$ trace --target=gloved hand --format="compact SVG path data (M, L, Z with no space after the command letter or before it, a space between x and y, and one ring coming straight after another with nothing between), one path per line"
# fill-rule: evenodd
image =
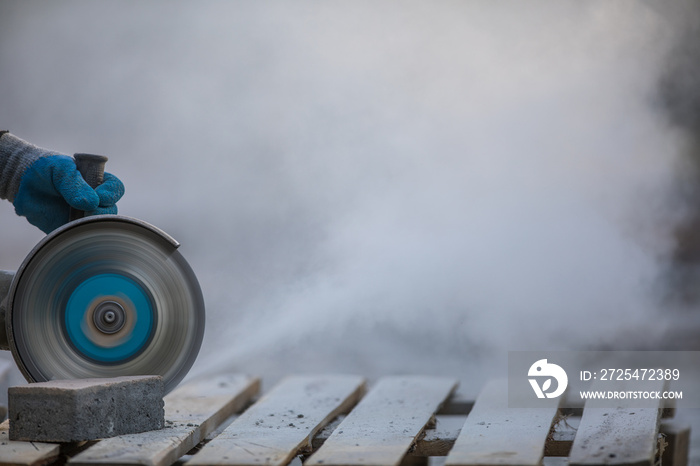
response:
M22 176L18 190L13 202L17 214L25 217L33 225L48 233L68 222L70 207L85 211L86 215L107 214L117 214L116 202L124 195L124 186L118 178L108 173L104 173L104 182L94 190L84 180L78 171L72 157L61 155L51 155L39 158L30 165Z

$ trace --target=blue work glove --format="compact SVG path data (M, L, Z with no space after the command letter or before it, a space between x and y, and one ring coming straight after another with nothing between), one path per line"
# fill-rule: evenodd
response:
M116 202L124 195L124 186L118 178L108 173L104 173L104 183L93 189L86 183L77 169L73 158L62 155L51 155L39 158L30 165L22 176L19 188L13 202L17 214L25 217L33 225L48 233L68 222L70 207L85 211L86 215L109 214L117 214Z

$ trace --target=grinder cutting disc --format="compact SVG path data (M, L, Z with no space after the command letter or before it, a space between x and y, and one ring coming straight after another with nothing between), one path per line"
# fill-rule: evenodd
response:
M157 374L163 376L166 391L172 390L186 374L194 362L202 341L205 317L202 294L195 275L177 249L178 243L162 231L142 221L123 216L105 215L89 217L74 221L48 235L31 252L18 271L10 291L6 327L13 356L24 375L30 381Z

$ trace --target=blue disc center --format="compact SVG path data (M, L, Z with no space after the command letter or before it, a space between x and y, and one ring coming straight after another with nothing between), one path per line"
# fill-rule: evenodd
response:
M88 278L73 291L67 303L65 313L65 324L68 337L75 347L86 356L98 361L114 363L124 361L138 353L148 342L153 325L153 310L148 296L141 286L131 279L122 275L111 273L105 273ZM110 300L115 298L123 302L126 310L126 328L131 330L110 339L110 335L101 335L95 327L90 325L95 306L105 300ZM110 345L100 344L102 338L108 339Z

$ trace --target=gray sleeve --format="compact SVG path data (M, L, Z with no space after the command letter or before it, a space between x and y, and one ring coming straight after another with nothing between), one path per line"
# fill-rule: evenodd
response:
M58 154L38 147L19 138L5 131L0 133L0 198L13 202L16 195L19 189L21 178L28 167L35 161L44 156Z

